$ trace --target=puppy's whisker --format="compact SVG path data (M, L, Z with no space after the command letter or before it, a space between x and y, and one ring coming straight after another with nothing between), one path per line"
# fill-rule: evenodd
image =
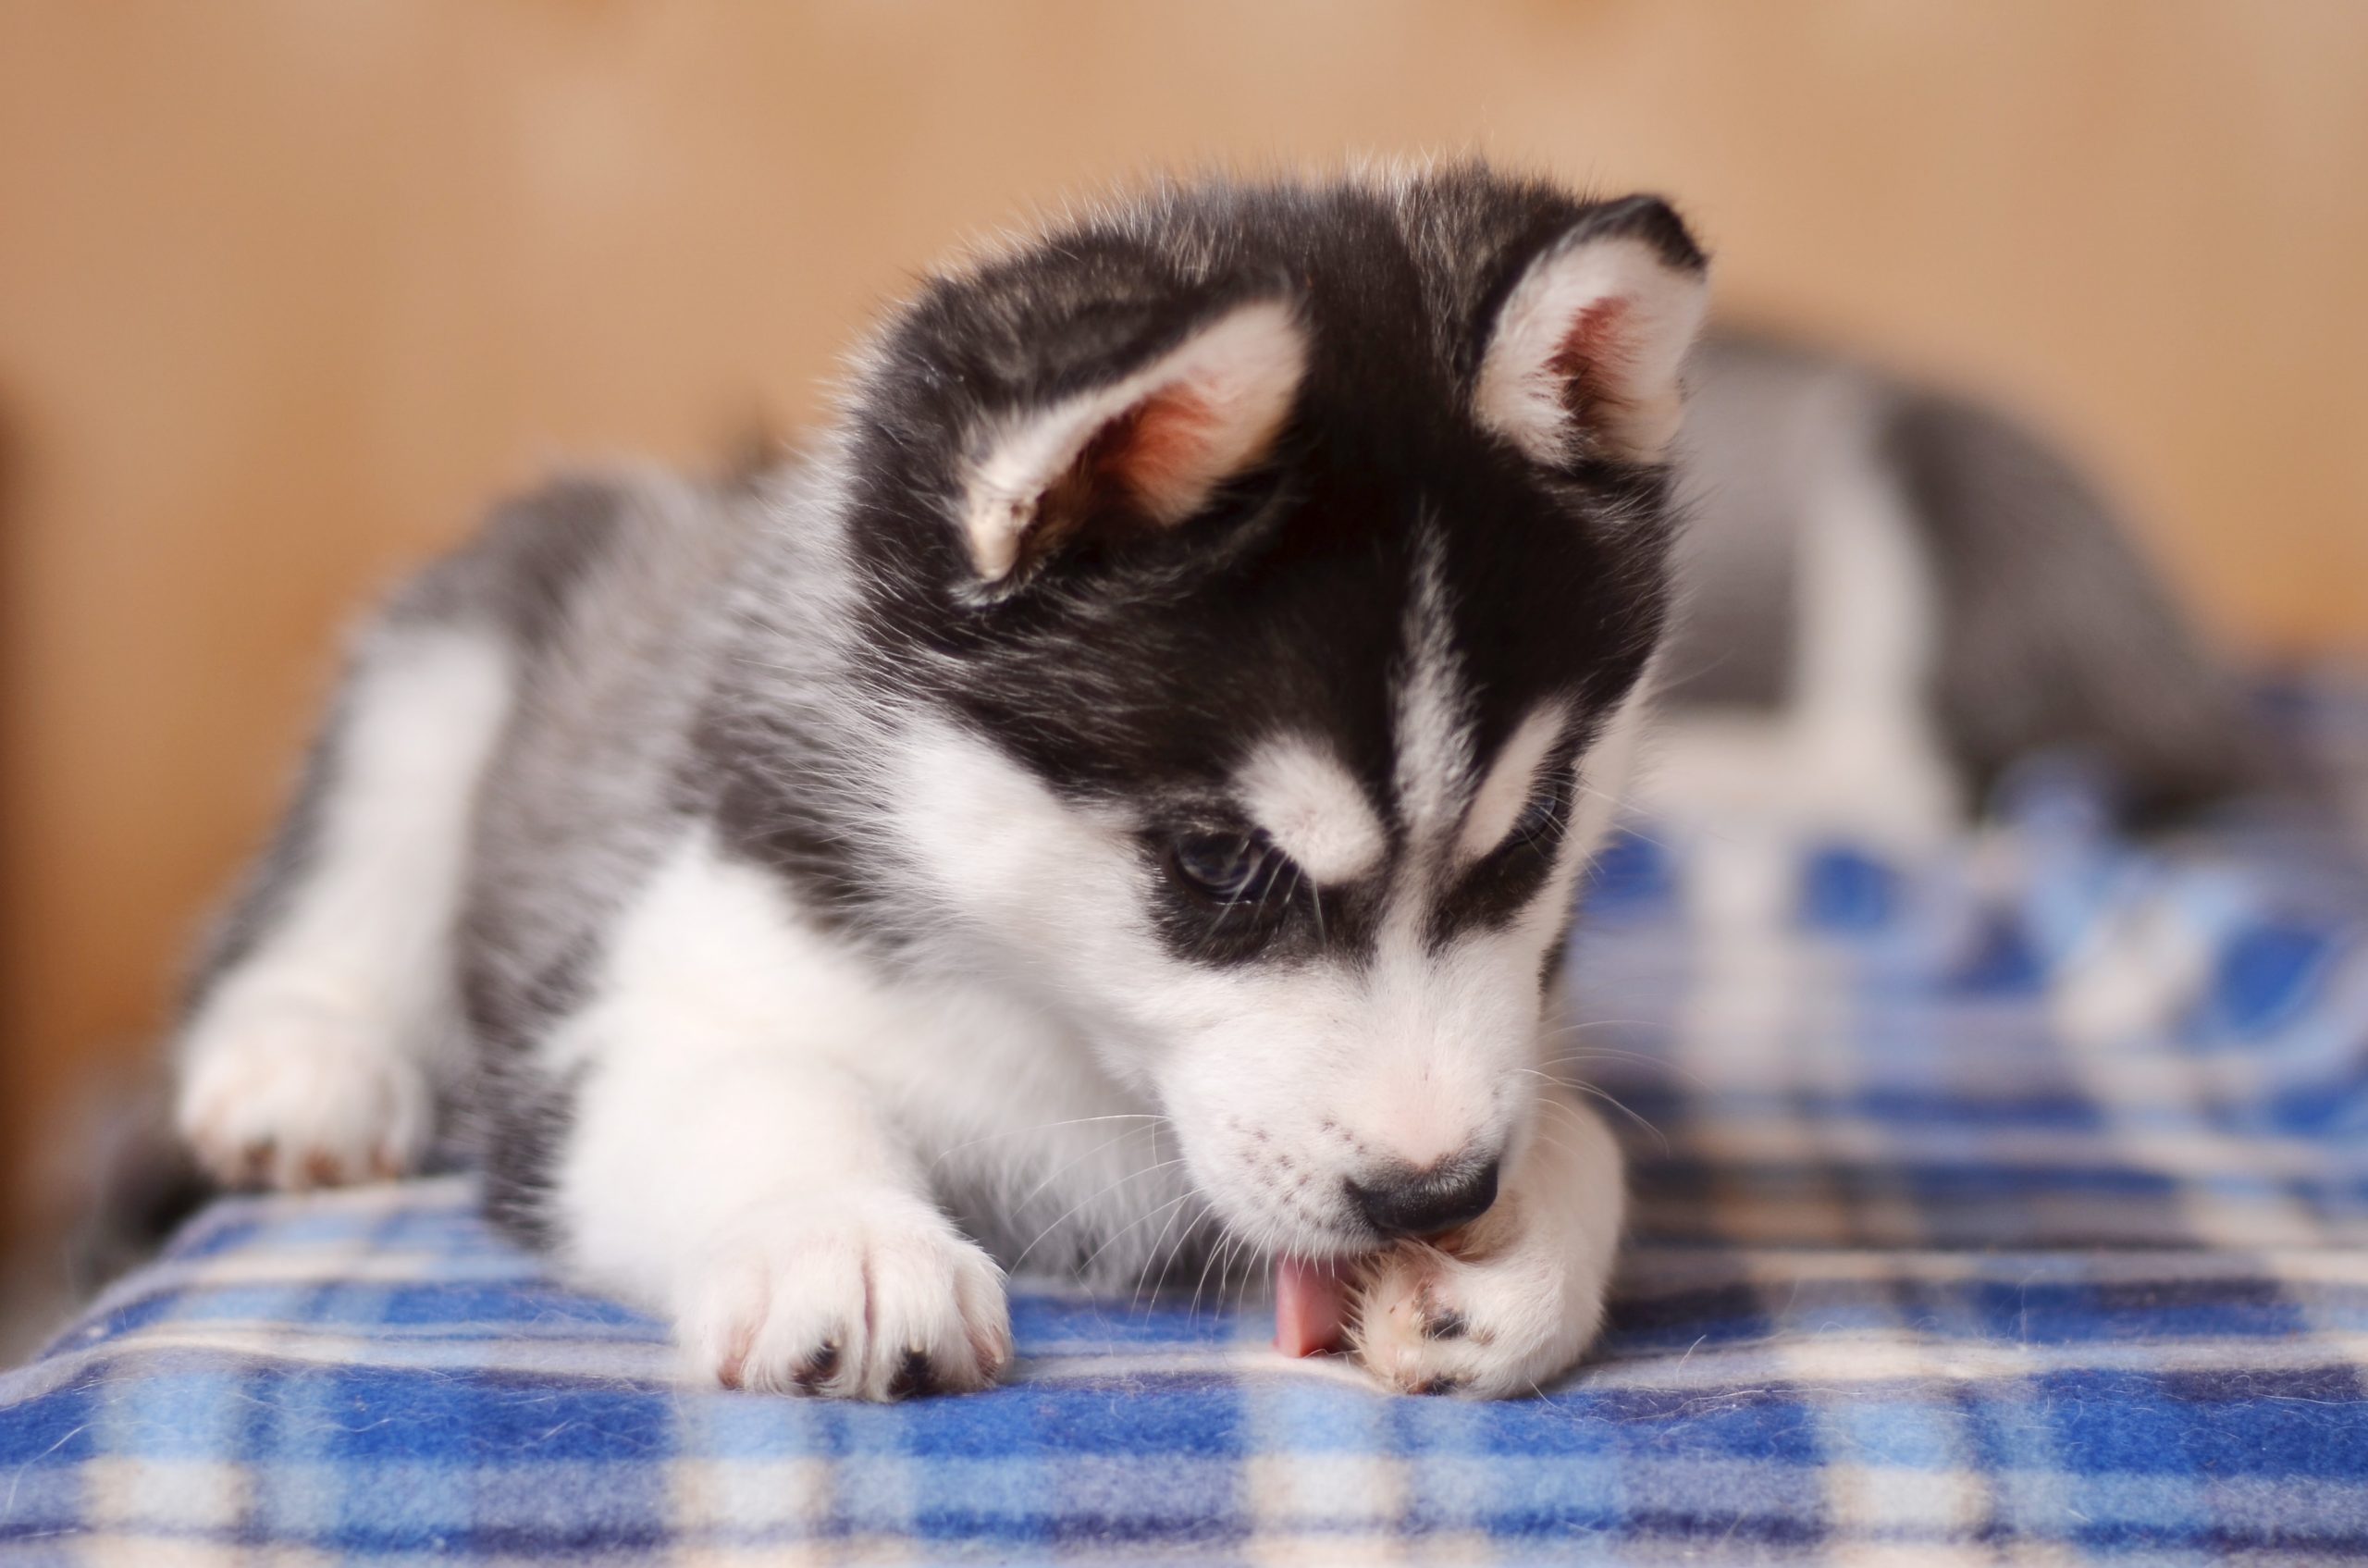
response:
M1064 1175L1079 1165L1146 1130L1138 1126L1128 1128L1107 1141L1075 1155L1044 1176L1037 1184L1019 1198L1018 1206L1022 1206L1042 1193Z
M1556 1023L1540 1031L1543 1038L1560 1038L1592 1029L1610 1027L1628 1027L1656 1029L1674 1034L1679 1027L1670 1020L1661 1019L1603 1018Z
M1179 1158L1165 1161L1129 1172L1084 1199L1041 1229L1012 1261L1010 1272L1017 1272L1037 1245L1084 1209L1135 1180L1160 1171L1182 1166L1185 1162Z
M1229 1231L1220 1238L1219 1244L1212 1250L1209 1259L1205 1262L1188 1310L1188 1320L1196 1319L1199 1301L1206 1286L1211 1267L1216 1266L1221 1290L1226 1267L1229 1266L1229 1262L1220 1267L1220 1260L1228 1260L1238 1242L1237 1235Z
M1564 1081L1560 1087L1600 1100L1615 1108L1654 1137L1659 1142L1664 1157L1671 1153L1673 1146L1668 1135L1654 1124L1610 1093L1594 1085L1574 1081ZM1578 1108L1550 1095L1543 1097L1543 1104L1559 1106L1565 1113L1574 1117L1579 1114Z
M1163 1262L1161 1253L1170 1230L1184 1212L1180 1205L1185 1199L1199 1201L1199 1194L1188 1189L1162 1228L1138 1274L1135 1290L1129 1305L1130 1315L1140 1302L1154 1266L1158 1267L1163 1277L1190 1240L1192 1227L1189 1224Z
M1089 1274L1093 1265L1114 1244L1164 1212L1174 1209L1189 1194L1183 1194L1158 1208L1148 1210L1124 1227L1106 1237L1077 1266L1077 1272L1081 1276ZM1168 1164L1181 1164L1178 1160Z

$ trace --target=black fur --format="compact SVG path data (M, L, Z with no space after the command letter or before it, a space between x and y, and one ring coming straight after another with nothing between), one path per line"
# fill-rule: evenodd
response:
M1704 264L1673 212L1653 198L1583 204L1551 188L1462 167L1402 187L1206 186L1166 191L966 273L935 280L890 325L857 389L848 445L849 537L869 590L860 609L866 680L951 710L1071 796L1142 808L1146 860L1209 816L1249 745L1278 730L1329 737L1381 810L1391 801L1391 697L1419 551L1437 548L1483 758L1549 692L1597 713L1625 695L1660 634L1671 516L1663 470L1594 459L1548 472L1474 423L1473 388L1498 307L1532 262L1575 237L1636 234L1680 267ZM1313 364L1274 459L1224 491L1199 519L1170 532L1091 531L1010 591L983 597L953 522L973 433L997 412L1042 404L1126 374L1230 307L1271 296L1289 300L1313 338ZM727 810L752 855L776 863L859 925L870 887L849 825L767 784L818 765L816 736L742 722L705 733L703 766L726 776ZM1301 892L1262 927L1171 894L1163 925L1176 951L1219 963L1356 949L1371 940L1373 911ZM1443 917L1448 923L1502 916L1505 884L1478 877ZM763 705L749 688L723 705L737 714Z

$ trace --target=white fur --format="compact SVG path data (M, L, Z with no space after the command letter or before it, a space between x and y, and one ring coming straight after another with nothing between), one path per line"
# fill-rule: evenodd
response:
M1672 268L1642 239L1618 237L1583 241L1557 248L1533 265L1506 301L1490 337L1474 395L1478 421L1539 462L1558 463L1591 441L1616 456L1648 462L1660 457L1681 425L1679 368L1707 314L1708 284L1701 273ZM1592 315L1601 322L1602 341L1589 362L1585 399L1595 414L1596 426L1583 430L1572 418L1567 377L1557 366L1573 332Z
M1654 682L1649 669L1607 719L1583 757L1578 782L1578 796L1566 834L1572 850L1582 858L1590 858L1599 849L1622 813L1631 809L1631 790L1653 713Z
M1190 395L1208 414L1194 441L1178 443L1163 467L1130 475L1138 500L1156 523L1173 525L1197 511L1215 486L1261 456L1282 426L1304 373L1307 349L1304 332L1288 302L1267 300L1239 306L1141 371L1050 407L1012 416L987 439L988 453L971 478L964 507L964 525L974 565L984 581L998 581L1012 571L1042 497L1105 426L1153 397L1180 392Z
M706 1373L732 1385L887 1397L909 1353L926 1354L944 1386L965 1389L993 1382L1010 1352L999 1270L931 1203L925 1172L864 1073L869 1052L914 1034L920 1006L881 987L864 967L800 929L776 878L721 857L701 831L684 837L618 925L590 1001L547 1045L554 1068L582 1072L576 1126L557 1171L554 1199L574 1270L619 1294L672 1315L684 1348Z
M511 707L512 664L503 644L484 632L397 626L378 634L350 689L313 858L263 945L217 982L186 1028L176 1120L210 1171L233 1184L260 1176L287 1187L401 1173L415 1161L430 1137L433 1081L451 1035L450 961L444 951L459 905L475 784Z
M1560 703L1545 705L1526 716L1502 747L1474 796L1458 840L1458 854L1466 861L1481 858L1501 845L1536 790L1538 770L1562 733L1566 716Z
M1795 623L1799 629L1788 705L1770 720L1715 713L1673 716L1661 726L1650 793L1657 814L1719 832L1702 834L1705 857L1719 858L1751 836L1747 824L1758 823L1798 840L1806 833L1852 839L1899 855L1925 854L1949 835L1967 809L1935 725L1928 691L1938 648L1939 596L1906 498L1873 455L1853 446L1834 453L1803 520ZM1741 887L1745 878L1713 875L1722 886Z
M1436 529L1424 528L1417 535L1418 554L1401 634L1400 663L1395 682L1395 785L1400 809L1416 836L1427 839L1442 831L1463 805L1474 760L1462 662L1453 644L1451 610L1444 576L1443 545Z
M973 1231L1006 1258L1067 1262L1087 1253L1103 1278L1133 1278L1156 1248L1191 1241L1201 1211L1188 1198L1165 1123L1146 1093L1121 1005L1131 983L1157 978L1165 963L1141 928L1139 871L1128 843L1106 821L1061 802L1027 771L955 726L889 714L879 735L875 782L899 812L885 837L898 847L884 892L936 912L913 928L931 950L922 969L944 978L926 982L817 932L801 915L783 879L720 856L702 834L686 840L625 917L591 1003L550 1042L559 1070L629 1056L647 1038L652 1073L690 1056L680 1040L710 1037L749 1047L743 1063L759 1104L770 1098L754 1076L826 1088L840 1127L892 1128L905 1164L864 1167L912 1195L955 1200ZM629 1093L616 1100L615 1193L577 1185L586 1211L664 1182L680 1126L648 1123ZM663 1254L638 1252L630 1232L613 1231L602 1269L642 1300L667 1276ZM1168 1230L1133 1223L1153 1209L1176 1217ZM723 1180L735 1192L759 1186L743 1169ZM1066 983L1080 972L1109 983L1087 992ZM749 1138L758 1161L779 1130Z
M1119 816L1063 802L1042 780L984 741L941 721L918 721L889 745L889 794L896 816L891 834L919 894L915 902L944 912L939 936L942 958L1037 1001L1050 1016L1081 1013L1095 1025L1112 1064L1126 1064L1135 1025L1129 1019L1139 999L1162 988L1169 968L1144 920L1145 869Z
M1376 867L1387 848L1385 831L1361 784L1328 747L1305 737L1277 736L1257 748L1237 776L1234 788L1245 808L1276 845L1321 886L1359 880Z
M1965 810L1932 715L1930 689L1938 653L1940 597L1909 507L1895 476L1867 454L1852 453L1827 479L1803 531L1795 704L1805 790L1842 821L1888 846L1926 849L1949 833Z

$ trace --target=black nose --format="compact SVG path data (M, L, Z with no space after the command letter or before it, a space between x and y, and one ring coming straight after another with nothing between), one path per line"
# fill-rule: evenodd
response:
M1499 1160L1465 1158L1421 1171L1407 1167L1362 1182L1350 1180L1346 1187L1352 1202L1378 1232L1391 1238L1434 1236L1476 1218L1491 1206L1498 1190Z

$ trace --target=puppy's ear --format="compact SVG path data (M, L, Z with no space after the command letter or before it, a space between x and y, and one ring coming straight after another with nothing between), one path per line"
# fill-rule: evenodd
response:
M1680 423L1679 367L1704 318L1708 303L1706 259L1674 212L1658 198L1634 197L1594 210L1534 258L1509 291L1489 329L1474 395L1478 423L1539 462L1559 463L1587 456L1638 463L1659 462Z
M1308 346L1296 309L1287 299L1268 298L1234 305L1139 366L1100 386L993 419L985 430L960 503L963 536L974 568L986 585L1003 584L1041 561L1093 519L1157 531L1174 527L1200 511L1219 485L1264 458L1286 423L1306 368Z

